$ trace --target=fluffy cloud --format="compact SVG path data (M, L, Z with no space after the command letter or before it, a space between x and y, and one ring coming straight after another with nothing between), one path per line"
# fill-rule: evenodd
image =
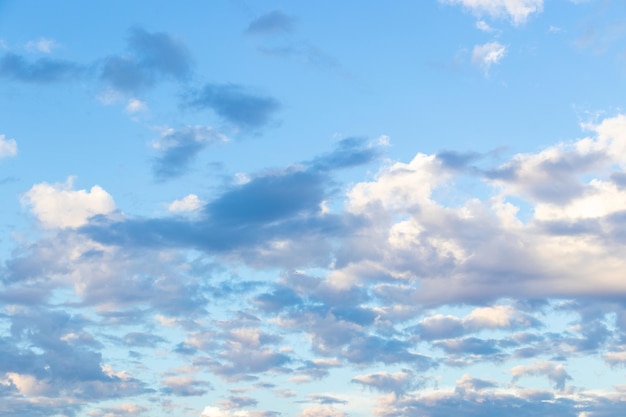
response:
M472 63L480 67L488 75L491 66L499 63L506 54L507 47L495 41L475 46L472 52Z
M168 205L168 211L176 213L177 212L186 212L195 211L199 209L204 203L200 200L198 196L194 194L190 194L185 197L181 199L174 201Z
M40 183L35 185L22 196L22 204L27 205L42 225L47 228L65 228L70 227L75 228L86 224L89 218L101 214L105 215L113 212L116 208L113 198L103 189L99 186L94 186L89 190L73 190L73 178L69 177L65 183L57 184Z
M13 139L4 139L7 137L4 135L0 135L0 159L17 155L17 142Z
M549 362L537 362L536 364L527 366L515 366L511 371L513 378L513 382L517 382L522 376L533 375L541 375L545 376L554 383L554 387L559 390L564 390L566 381L572 379L570 375L566 371L563 365Z
M523 24L531 14L543 11L543 0L439 0L447 4L458 4L463 6L479 16L485 14L493 17L509 17L515 25Z

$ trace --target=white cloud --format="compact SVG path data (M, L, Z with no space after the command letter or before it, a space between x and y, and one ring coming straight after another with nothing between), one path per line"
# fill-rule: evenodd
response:
M39 38L41 39L28 41L25 46L27 50L31 51L35 51L48 54L52 52L52 51L60 46L56 41L50 39L44 38Z
M202 206L204 202L200 200L198 196L194 194L190 194L185 197L181 199L173 201L168 207L168 211L173 212L189 212L197 210Z
M206 406L200 417L249 417L250 413L246 411L236 411L232 412L228 410L223 410L216 407Z
M546 376L549 380L553 382L556 389L563 390L565 389L565 382L572 379L562 364L556 364L549 362L537 362L536 364L527 366L517 366L512 368L511 372L513 376L513 382L517 382L521 377L531 375L531 376L542 375Z
M439 0L447 4L459 4L467 8L479 16L485 14L494 18L506 17L510 18L513 24L517 25L525 23L529 16L534 13L540 13L543 9L543 0Z
M140 112L148 110L147 109L147 104L139 99L133 98L128 101L126 108L125 107L126 112L131 114Z
M23 205L30 206L31 210L45 228L57 228L78 227L86 224L90 217L100 214L108 214L114 211L116 207L113 198L104 189L97 185L88 190L73 190L73 180L71 176L64 184L58 184L38 183L23 195L21 201Z
M474 46L472 53L472 63L480 67L487 75L492 65L498 64L506 54L507 47L496 41Z
M0 159L7 157L12 157L17 155L17 142L13 139L5 139L5 135L0 135Z
M478 29L485 32L493 32L494 30L492 27L483 20L480 20L476 22L476 25L477 29Z
M347 417L346 413L340 411L328 406L313 406L305 409L299 414L299 417Z

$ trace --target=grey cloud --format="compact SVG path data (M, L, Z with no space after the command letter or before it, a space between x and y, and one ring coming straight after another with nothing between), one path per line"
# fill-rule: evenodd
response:
M453 339L449 339L435 342L433 345L441 348L448 354L463 355L470 355L489 356L500 353L500 349L497 348L495 340L485 340L473 337L467 337L469 338Z
M347 402L348 401L342 400L333 396L322 394L309 394L307 397L313 402L326 405L339 404L346 404Z
M0 60L0 77L10 78L21 82L43 84L74 80L79 78L85 74L86 69L74 62L49 58L40 58L30 64L25 58L20 55L12 53L6 53Z
M380 148L368 146L365 139L356 137L349 137L339 141L334 151L330 153L319 156L309 163L312 168L321 171L333 170L355 166L363 165L373 161L380 157Z
M328 195L328 190L332 183L330 167L337 168L344 166L338 160L350 160L349 156L342 157L341 153L351 154L360 152L360 147L353 145L347 146L341 145L338 150L324 157L320 157L314 166L271 171L254 176L249 182L228 187L219 196L205 204L197 218L192 219L175 217L139 219L130 219L115 221L105 217L94 217L89 225L79 231L100 242L127 247L163 249L168 248L194 248L216 254L228 254L240 256L252 264L265 264L298 265L312 262L329 263L329 238L344 234L358 227L363 220L355 215L322 213L321 205ZM289 241L287 246L271 246L271 242L276 240ZM325 170L321 171L317 165L325 160ZM370 161L369 157L364 159L359 157L359 161ZM303 258L298 257L299 250L303 251Z
M248 130L258 129L269 123L273 116L280 108L279 102L272 97L256 93L245 87L235 84L216 84L208 83L202 88L192 93L186 102L189 107L200 109L209 109L228 122L241 129Z
M140 28L135 28L130 31L127 41L131 53L127 55L115 55L108 57L103 60L101 71L101 78L113 88L122 92L136 93L151 87L157 81L161 79L173 79L182 81L189 77L191 73L192 62L190 54L184 44L166 33L158 32L148 32Z
M436 156L442 163L444 167L455 170L462 171L469 169L472 170L476 170L469 164L483 157L480 153L472 152L441 151Z
M158 148L161 154L153 161L153 170L156 177L161 180L167 179L180 176L188 170L191 163L201 151L211 144L217 142L226 140L225 138L213 129L208 127L196 126L189 126L179 129L173 129L165 133L158 141Z
M410 370L402 370L394 373L382 372L356 376L352 380L353 383L358 383L367 387L375 389L382 392L392 392L397 395L401 395L408 391L420 386L420 382L416 375Z
M292 32L295 23L295 19L278 10L273 10L251 21L245 33L258 35L262 34L287 33Z
M615 172L610 175L610 177L611 181L617 185L620 189L626 189L626 172Z
M154 347L160 343L167 341L160 336L149 333L137 332L130 332L125 335L122 340L126 344L130 346L137 347Z

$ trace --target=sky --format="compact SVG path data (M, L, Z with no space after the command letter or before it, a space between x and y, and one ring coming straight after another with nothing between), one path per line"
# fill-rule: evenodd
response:
M497 416L622 417L626 401L626 3L620 0L548 0L290 1L66 1L0 0L0 416L71 417L390 417Z

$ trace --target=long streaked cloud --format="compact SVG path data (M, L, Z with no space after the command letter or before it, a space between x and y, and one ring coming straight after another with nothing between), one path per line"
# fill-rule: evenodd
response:
M26 83L45 84L75 80L80 78L85 74L87 69L81 65L71 61L52 58L40 58L31 62L21 55L7 51L0 59L0 77L6 78Z
M283 33L290 33L293 29L295 18L289 16L280 10L272 10L256 18L250 22L246 30L246 34L257 35Z

